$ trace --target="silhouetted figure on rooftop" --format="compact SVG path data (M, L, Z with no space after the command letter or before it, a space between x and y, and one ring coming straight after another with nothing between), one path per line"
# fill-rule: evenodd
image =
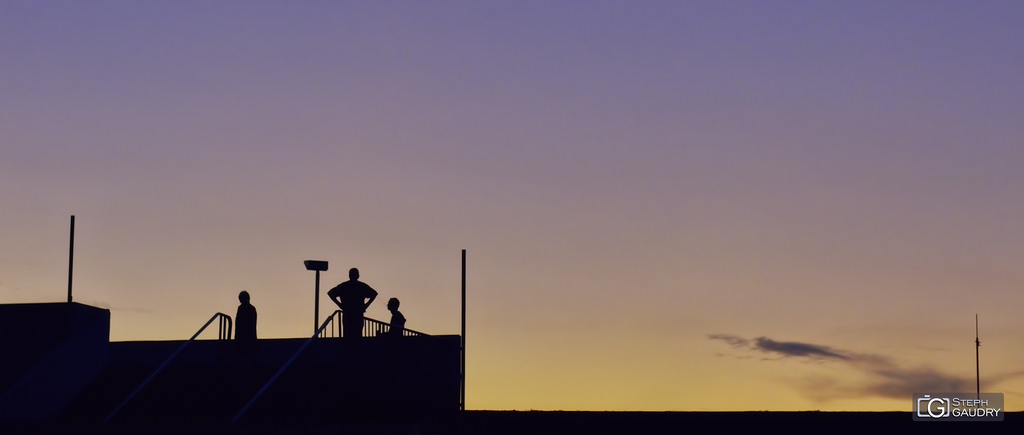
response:
M250 302L250 294L246 291L241 291L238 296L240 303L235 316L235 335L236 359L243 358L255 363L257 344L257 312L254 306Z
M401 302L396 298L390 298L387 307L392 314L390 325L386 337L384 359L385 368L390 371L394 371L398 367L401 357L401 343L405 327L406 320L403 314L398 309Z
M406 319L399 310L400 302L397 298L389 298L387 306L392 315L388 331L384 338L385 340L383 360L379 367L383 372L386 405L390 412L397 414L401 414L406 411L407 392L405 388L406 383L405 374L403 370L403 341Z
M396 298L390 298L387 307L392 314L389 330L389 335L395 337L401 337L404 332L406 320L403 314L398 309L401 302Z
M389 328L386 335L385 358L387 365L397 365L401 355L401 339L404 334L406 320L403 314L398 309L401 302L396 298L390 298L387 307L392 314Z
M338 305L342 312L343 337L349 341L355 340L361 337L365 311L375 299L378 293L368 285L358 280L359 272L356 267L349 270L349 280L341 283L328 291L328 297Z

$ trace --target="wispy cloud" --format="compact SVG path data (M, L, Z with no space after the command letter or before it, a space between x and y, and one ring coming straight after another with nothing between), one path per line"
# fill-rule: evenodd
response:
M714 340L721 340L736 348L749 349L784 357L803 357L813 359L828 359L851 360L851 356L845 354L840 351L825 346L796 342L781 342L762 336L751 340L738 336L726 334L709 334L708 338Z
M737 349L750 352L758 352L779 357L831 362L852 368L866 375L868 379L867 385L852 386L843 384L840 380L826 377L806 377L796 386L808 397L821 401L841 398L876 397L907 399L914 393L929 392L952 392L971 391L975 379L946 373L934 368L925 366L909 368L898 365L890 358L883 355L858 353L818 344L777 341L763 336L751 339L728 334L708 334L708 339L722 341ZM986 385L994 385L1008 379L1024 375L1023 371L985 378Z

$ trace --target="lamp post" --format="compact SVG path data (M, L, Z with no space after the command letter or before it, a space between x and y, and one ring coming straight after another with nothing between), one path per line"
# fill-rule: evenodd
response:
M314 326L313 330L315 335L319 325L319 298L320 276L320 272L328 270L328 261L312 260L305 260L304 264L307 270L316 271L315 292L314 319Z

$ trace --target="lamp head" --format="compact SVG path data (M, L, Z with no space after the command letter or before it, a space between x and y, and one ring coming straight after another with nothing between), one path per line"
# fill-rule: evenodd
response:
M305 260L304 264L307 270L312 271L324 271L328 270L328 261L310 260Z

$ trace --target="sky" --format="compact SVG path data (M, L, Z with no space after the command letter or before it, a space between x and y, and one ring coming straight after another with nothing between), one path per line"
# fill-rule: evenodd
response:
M101 2L5 1L0 8L0 303L59 302L66 300L69 217L75 215L74 301L110 309L112 341L186 339L216 312L234 314L239 290L248 290L259 313L259 337L303 337L313 331L314 277L302 260L329 260L320 293L345 279L351 266L381 294L366 316L387 321L386 298L398 297L409 328L432 334L460 334L461 249L467 250L467 409L531 410L910 410L912 393L974 391L974 320L980 316L982 391L1004 393L1007 411L1024 411L1024 267L1024 122L1024 3L1012 1L778 1L442 1L347 2L221 1ZM319 319L334 310L322 295Z

